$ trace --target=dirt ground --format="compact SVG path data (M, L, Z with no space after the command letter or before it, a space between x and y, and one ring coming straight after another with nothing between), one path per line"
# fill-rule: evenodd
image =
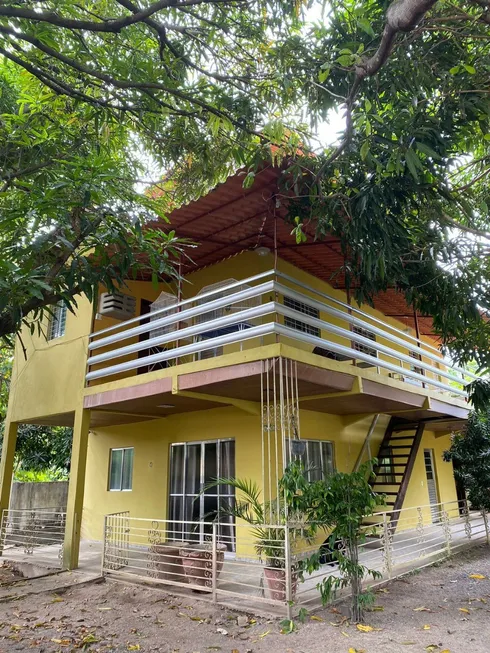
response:
M434 567L392 582L377 592L376 609L366 615L367 633L345 620L346 607L342 606L318 611L311 615L290 634L282 634L280 621L241 613L225 608L217 608L205 601L172 596L163 590L108 581L83 585L54 593L50 591L13 600L7 596L0 600L0 648L2 652L26 650L38 653L77 651L157 651L163 653L205 653L213 651L230 653L490 653L490 550L481 546ZM24 591L36 591L36 580L31 580Z

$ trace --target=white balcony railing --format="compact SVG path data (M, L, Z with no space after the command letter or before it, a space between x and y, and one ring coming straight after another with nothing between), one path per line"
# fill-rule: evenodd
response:
M279 341L287 343L328 358L359 367L411 384L430 388L462 397L466 396L465 385L478 377L446 360L436 347L394 326L313 288L279 271L271 270L185 300L153 313L151 322L143 315L96 332L90 335L87 381L93 381L104 377L128 375L220 355ZM150 334L158 329L158 336L152 338Z

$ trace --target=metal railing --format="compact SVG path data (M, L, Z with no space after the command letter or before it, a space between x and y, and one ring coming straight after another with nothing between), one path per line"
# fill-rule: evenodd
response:
M312 609L321 604L317 585L331 575L339 576L339 570L334 558L323 547L324 563L318 570L310 574L301 572L302 562L309 554L318 551L327 533L320 533L314 544L308 544L298 533L298 526L264 525L259 528L267 533L267 550L259 551L257 527L245 524L221 525L216 522L207 524L208 533L203 541L199 536L201 522L155 520L129 517L126 512L106 517L102 574L138 578L173 587L172 591L186 592L191 590L201 592L202 597L229 605L238 598L241 609L256 609L263 604L289 615L301 607ZM432 564L474 544L490 543L487 513L469 510L466 503L454 501L430 506L421 506L400 510L397 526L391 524L389 511L375 513L379 525L359 548L359 560L361 564L380 573L382 578L366 584L372 585L404 574L411 570ZM117 545L123 532L124 546Z
M0 550L3 555L15 555L22 554L31 555L48 560L51 566L61 567L63 558L63 546L65 534L66 518L66 513L52 508L37 508L33 509L11 510L3 510L0 528Z
M277 341L298 345L321 356L374 371L416 385L425 386L465 398L465 384L478 377L445 359L436 347L390 324L336 299L276 270L271 270L194 297L154 312L151 321L144 315L90 334L87 381L118 375L130 374L141 368L165 367ZM152 337L150 333L157 330L159 335Z
M394 526L391 512L385 511L377 513L371 517L378 524L367 529L366 541L359 546L359 563L372 570L378 571L381 577L375 581L366 578L365 584L371 586L438 562L474 544L490 543L488 516L485 512L471 511L466 502L455 501L407 508L397 511L398 521ZM304 578L304 582L299 585L295 597L296 605L308 608L318 607L319 603L317 585L329 576L339 576L338 565L331 562L322 566L319 570ZM318 547L309 547L301 555L307 555L315 551Z

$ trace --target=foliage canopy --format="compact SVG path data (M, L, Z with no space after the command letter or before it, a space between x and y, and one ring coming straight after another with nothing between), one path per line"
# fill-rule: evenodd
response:
M490 422L488 413L474 411L470 415L468 422L462 432L453 434L450 448L444 452L444 460L453 462L454 475L464 488L467 493L468 498L473 508L488 511L490 510Z

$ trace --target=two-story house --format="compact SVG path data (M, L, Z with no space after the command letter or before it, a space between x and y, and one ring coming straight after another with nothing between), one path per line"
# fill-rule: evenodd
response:
M363 460L378 455L380 463L375 488L386 493L388 508L394 512L412 506L424 506L424 520L438 520L436 505L458 501L451 465L441 459L452 429L459 428L469 413L464 384L473 377L442 358L429 316L417 316L401 294L392 289L375 298L374 307L356 305L346 292L342 275L335 274L343 262L339 244L334 237L297 244L285 215L284 199L276 201L281 168L264 167L251 188L242 188L243 175L232 176L205 196L172 212L170 227L199 244L181 264L182 283L154 286L150 280L128 281L118 297L101 292L96 308L81 297L76 316L59 306L46 326L47 338L26 333L27 358L16 352L2 460L0 509L8 509L17 424L73 425L74 431L64 556L66 568L77 567L80 538L103 540L105 514L121 513L166 526L167 540L205 542L212 534L212 523L223 502L233 500L233 488L221 486L202 495L201 489L217 475L255 480L265 500L277 497L277 481L291 457L301 457L318 474L352 470ZM217 538L226 541L230 554L240 549L239 530L229 517L218 522Z

